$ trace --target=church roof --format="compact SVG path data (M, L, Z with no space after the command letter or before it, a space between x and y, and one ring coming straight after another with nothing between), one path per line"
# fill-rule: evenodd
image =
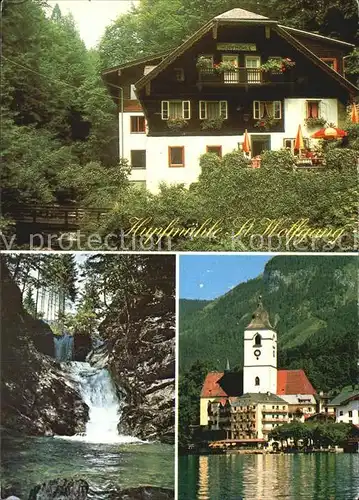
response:
M202 398L223 398L234 397L238 396L242 394L243 388L243 372L211 372L207 374L207 375L202 388L201 395Z
M207 374L207 375L202 388L201 397L226 397L228 396L222 388L218 383L223 376L225 372L211 372Z
M247 327L247 331L252 329L256 330L265 329L273 329L272 325L270 324L268 312L264 309L261 298L260 296L257 308L253 314L252 319L250 323Z
M316 394L316 390L315 390L305 374L304 370L298 369L300 370L277 370L277 393L280 397L282 395L299 394L312 395Z
M245 20L267 20L270 18L239 8L235 8L233 9L225 12L215 17L215 19L224 20L236 21Z

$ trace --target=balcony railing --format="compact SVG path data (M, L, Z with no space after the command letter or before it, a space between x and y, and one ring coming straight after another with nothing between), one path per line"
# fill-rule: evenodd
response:
M235 68L232 70L223 72L219 72L216 68L208 68L199 70L199 75L198 82L204 84L213 85L217 84L224 85L258 85L277 82L283 82L293 81L293 71L289 71L285 73L273 73L265 71L259 68Z

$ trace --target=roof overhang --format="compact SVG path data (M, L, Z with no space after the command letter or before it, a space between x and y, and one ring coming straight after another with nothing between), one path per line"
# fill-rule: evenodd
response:
M284 38L296 48L306 56L315 64L323 70L329 75L336 80L342 86L352 94L356 94L359 92L359 88L347 80L341 75L330 67L316 55L294 37L286 31L286 29L278 25L277 25L275 29Z
M316 33L313 33L302 30L296 28L290 27L283 25L277 25L281 28L283 28L288 31L292 31L294 33L302 34L315 39L320 39L337 44L340 44L348 47L349 48L353 48L356 46L355 45L345 41L339 40Z

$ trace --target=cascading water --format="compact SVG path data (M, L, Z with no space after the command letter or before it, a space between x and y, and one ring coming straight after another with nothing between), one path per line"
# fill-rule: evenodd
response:
M86 362L77 362L73 361L64 365L70 376L78 386L81 395L84 401L89 407L89 420L86 425L85 434L65 438L95 443L121 443L140 442L140 440L131 436L119 435L117 426L120 418L120 407L115 388L108 370L104 368L95 367Z
M56 360L62 362L66 361L70 361L73 359L74 337L68 334L66 334L59 336L54 336L54 352Z

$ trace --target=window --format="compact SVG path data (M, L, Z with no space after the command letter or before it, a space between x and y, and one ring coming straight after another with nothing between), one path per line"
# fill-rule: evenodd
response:
M283 146L284 148L290 150L293 154L294 152L294 147L296 139L294 138L285 138L287 139L283 139ZM304 138L304 145L305 149L308 149L309 147L309 138Z
M348 412L348 416L351 417L353 416L353 412L351 410Z
M183 101L177 100L179 101L161 101L161 114L162 120L166 120L176 118L190 119L191 112L190 101Z
M349 420L349 424L352 424L353 422L350 418Z
M259 377L255 377L255 386L259 386L260 385L260 381Z
M319 118L320 116L320 101L316 100L308 100L307 103L307 118Z
M282 105L281 101L253 101L253 119L260 119L269 117L273 117L275 119L282 119Z
M173 147L169 147L168 149L169 161L169 167L184 167L184 147L182 146L179 147L177 146Z
M131 150L131 165L132 169L145 169L146 167L146 150Z
M212 119L221 117L224 119L228 119L228 105L227 101L199 101L199 115L200 119Z
M321 58L321 60L327 64L327 65L333 69L333 70L338 71L338 62L336 58Z
M184 69L182 68L175 68L174 71L175 75L175 79L179 82L183 82L185 80L184 75Z
M255 346L261 346L261 341L262 339L260 334L257 334L255 337Z
M273 358L275 358L275 349L273 346Z
M222 157L222 146L206 146L206 152L209 153L213 153L217 154L218 157Z
M145 120L144 116L130 116L130 127L131 133L145 133Z
M339 411L339 415L342 416L343 416L343 411Z

